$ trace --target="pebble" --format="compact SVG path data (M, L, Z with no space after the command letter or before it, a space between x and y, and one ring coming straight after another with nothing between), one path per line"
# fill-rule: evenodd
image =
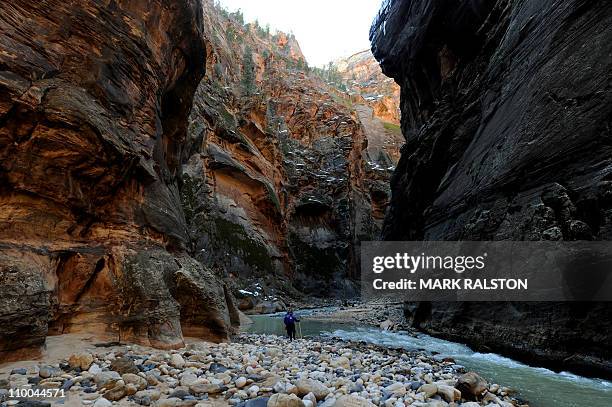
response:
M176 353L171 355L170 365L179 369L183 368L185 365L185 360L180 354Z
M104 398L99 398L94 402L93 406L96 407L110 407L112 406L112 402Z
M122 376L123 381L127 384L130 384L134 385L137 390L144 390L147 386L147 380L144 378L138 375L130 373L127 373Z
M299 396L304 396L309 393L313 393L317 400L321 400L325 398L330 392L328 388L324 384L317 380L309 379L303 379L297 381L295 385L297 386Z
M221 392L222 390L220 386L216 384L208 383L196 382L189 386L190 392L194 394L216 394Z
M39 370L39 376L42 378L48 378L61 375L62 371L58 368L50 366L41 366Z
M161 391L154 389L145 390L139 391L134 395L134 401L139 404L147 406L153 404L151 403L160 399L161 395Z
M247 383L247 379L244 377L242 376L235 380L235 385L237 388L241 388L245 386ZM278 384L280 384L279 382Z
M302 400L294 394L284 394L278 393L273 395L272 396L267 403L267 407L304 407L304 404Z
M122 357L113 360L110 365L110 369L121 374L131 373L136 374L140 371L139 370L134 363L132 359L124 357Z
M137 346L95 350L91 353L77 353L61 364L63 371L55 365L42 365L30 371L36 377L28 377L28 371L21 368L13 369L5 385L31 385L39 383L41 387L60 387L79 399L82 404L97 407L108 407L116 402L148 406L175 407L189 406L212 407L211 400L217 398L237 407L444 407L451 405L473 407L494 404L503 407L512 406L512 389L495 384L490 385L474 372L467 372L451 359L418 351L399 351L356 343L349 344L338 340L300 340L289 343L283 337L243 334L230 344L213 344L195 343L177 351L167 352Z
M86 370L90 367L94 360L93 356L89 353L77 353L79 354L74 354L69 357L68 361L68 365L73 369L79 368L82 370Z
M258 397L253 399L249 400L245 403L245 407L267 407L269 401L269 397Z
M431 397L437 393L438 391L438 386L435 384L428 383L419 387L418 392L421 393L425 393L425 397L427 398Z
M123 384L118 384L111 389L107 391L103 394L103 397L109 400L113 401L117 401L121 399L127 395L127 387Z
M102 370L98 364L94 363L93 363L88 370L88 372L94 375L99 373L103 371Z

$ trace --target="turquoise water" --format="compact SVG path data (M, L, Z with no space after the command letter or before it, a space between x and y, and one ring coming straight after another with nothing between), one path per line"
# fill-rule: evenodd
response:
M346 340L363 341L383 346L400 347L410 350L423 349L454 358L457 363L477 372L492 382L520 390L520 396L528 400L531 407L612 407L612 382L587 378L563 372L557 373L547 369L529 366L496 354L475 352L465 345L439 339L423 334L415 336L399 332L389 332L353 324L342 324L308 320L307 314L302 314L301 330L303 336L321 336L335 337ZM252 333L284 335L283 314L250 316L254 323L245 330Z

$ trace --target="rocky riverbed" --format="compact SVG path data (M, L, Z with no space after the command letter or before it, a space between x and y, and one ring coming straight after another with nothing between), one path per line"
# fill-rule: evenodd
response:
M506 407L522 405L511 397L512 391L497 384L488 384L474 372L466 372L451 359L443 359L418 351L410 352L330 339L289 341L277 336L242 334L231 343L218 344L195 342L177 351L157 350L136 345L99 344L77 352L55 363L28 363L5 365L0 371L0 406L44 406L59 402L64 405L90 405L95 407L136 405L169 406L210 406L229 405L251 407L371 407L375 405L387 407L501 406ZM9 389L64 389L66 398L35 404L9 399Z
M388 302L378 301L380 302L355 302L348 305L337 306L334 304L330 306L307 311L309 319L325 322L334 323L348 323L353 324L357 323L361 325L378 327L385 330L400 330L412 332L414 330L406 323L402 303Z

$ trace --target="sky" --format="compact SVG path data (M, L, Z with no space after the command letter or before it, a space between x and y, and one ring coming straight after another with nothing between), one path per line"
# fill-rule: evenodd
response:
M321 66L333 60L351 55L370 48L368 36L371 23L376 15L382 2L381 0L219 0L220 4L229 11L241 9L244 15L245 22L251 22L257 19L262 26L269 24L272 31L276 30L294 33L310 66Z

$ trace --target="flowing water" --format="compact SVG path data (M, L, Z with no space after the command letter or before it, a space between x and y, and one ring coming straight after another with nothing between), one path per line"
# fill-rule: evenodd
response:
M363 341L383 346L400 347L409 350L422 349L454 358L457 363L477 372L491 382L521 390L519 395L529 401L531 407L612 407L612 382L587 378L563 372L557 373L544 368L532 367L496 354L475 352L465 345L439 339L423 334L415 336L399 332L389 332L374 328L360 326L356 324L342 324L308 320L306 312L299 312L302 317L301 327L303 336L324 336L335 337L346 340ZM250 316L254 323L245 330L252 333L284 335L283 314Z

